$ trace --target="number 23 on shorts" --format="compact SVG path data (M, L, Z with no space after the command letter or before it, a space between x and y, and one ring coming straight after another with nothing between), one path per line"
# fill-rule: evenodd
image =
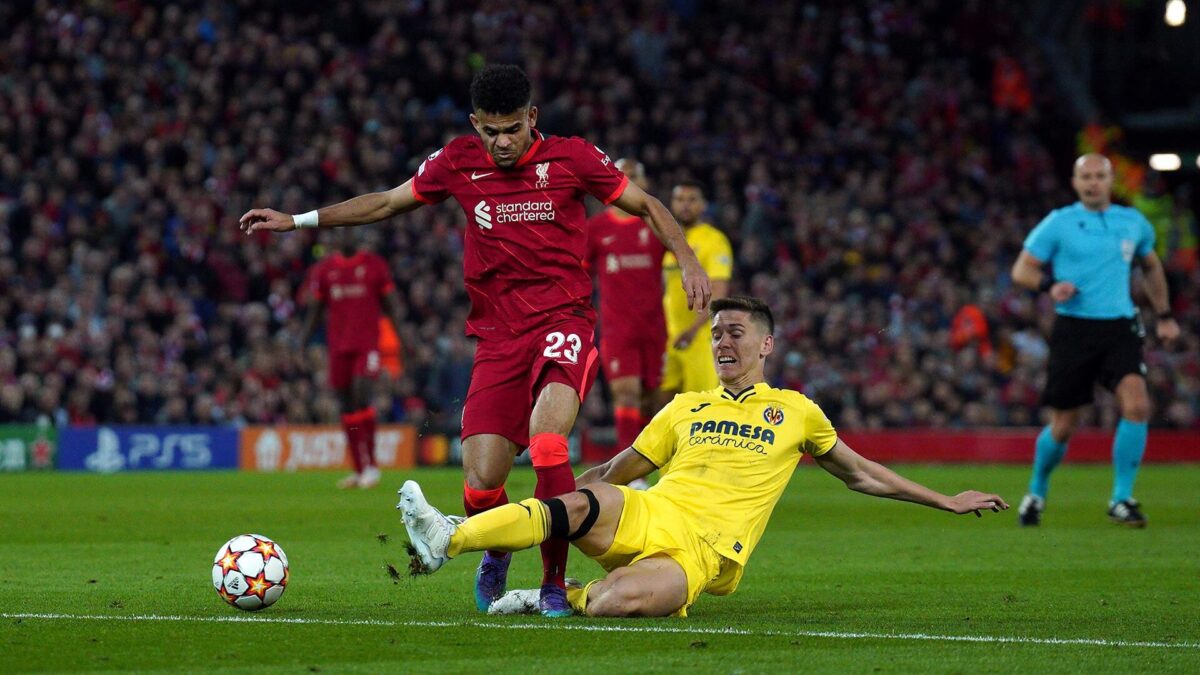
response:
M582 347L582 341L576 333L565 334L560 331L555 331L545 335L545 342L548 343L543 352L543 356L553 359L565 359L573 364L578 363L579 353Z

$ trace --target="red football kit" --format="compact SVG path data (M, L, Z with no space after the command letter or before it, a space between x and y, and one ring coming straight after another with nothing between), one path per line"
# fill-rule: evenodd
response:
M599 280L601 341L600 346L602 361L609 379L631 376L638 376L646 390L657 389L661 380L667 335L663 311L662 264L665 248L647 224L637 216L619 215L609 208L588 221L589 235L588 260Z
M629 180L602 151L582 139L545 136L534 130L532 147L509 169L497 166L477 135L458 137L423 162L413 180L414 197L425 203L437 203L454 196L467 217L464 250L464 283L472 304L466 325L467 334L479 338L470 386L464 406L462 438L482 433L500 434L522 447L529 445L528 428L535 395L549 382L562 382L585 396L595 372L597 354L593 345L595 317L591 304L591 282L583 263L588 245L584 196L589 193L608 205L622 194Z
M306 287L313 297L327 306L326 336L328 345L330 386L338 390L348 388L354 376L375 376L379 370L379 324L383 297L395 288L384 259L375 254L359 252L349 257L335 253L321 260L310 269Z

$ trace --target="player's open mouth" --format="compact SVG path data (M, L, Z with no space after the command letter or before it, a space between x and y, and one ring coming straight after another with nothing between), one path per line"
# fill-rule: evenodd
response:
M730 356L719 356L717 360L718 365L727 365L735 363L734 357Z

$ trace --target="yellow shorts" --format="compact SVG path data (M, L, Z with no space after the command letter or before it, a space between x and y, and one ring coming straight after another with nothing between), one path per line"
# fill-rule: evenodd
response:
M673 502L651 491L641 491L622 486L616 486L624 494L624 505L612 546L602 555L594 558L607 572L653 556L666 555L683 567L687 578L687 600L674 616L687 616L687 610L704 590L717 595L731 594L741 576L741 565L720 555L698 535Z
M710 342L705 331L701 331L686 349L680 350L673 347L675 337L669 338L664 365L664 371L660 389L664 391L691 392L704 391L716 388L719 382L713 360Z

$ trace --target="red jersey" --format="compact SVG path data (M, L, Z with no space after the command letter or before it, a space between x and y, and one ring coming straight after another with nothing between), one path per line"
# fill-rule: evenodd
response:
M647 223L635 216L621 216L609 208L588 220L588 260L599 279L600 307L601 321L606 339L611 336L660 328L665 335L665 322L663 310L662 263L665 249Z
M329 352L368 352L378 349L382 298L395 288L384 259L372 253L359 252L350 257L335 253L324 258L311 268L306 283L307 290L317 300L327 305L327 339Z
M591 280L583 265L587 242L585 194L591 194L607 204L621 196L629 179L614 167L608 155L580 138L544 137L534 129L534 143L512 168L499 168L476 135L458 137L423 161L413 181L414 196L423 203L438 203L453 195L465 212L468 220L464 246L464 283L472 304L466 325L466 334L488 339L520 335L563 314L586 318L594 324L595 315L591 305Z

